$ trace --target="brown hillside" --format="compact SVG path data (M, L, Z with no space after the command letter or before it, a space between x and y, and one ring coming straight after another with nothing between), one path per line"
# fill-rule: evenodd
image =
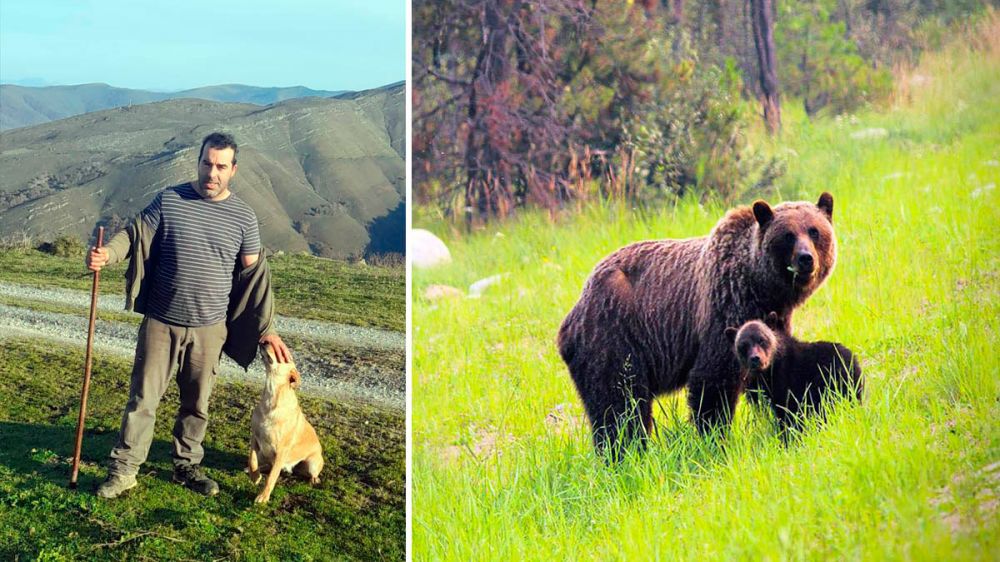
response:
M0 236L25 232L42 241L68 234L87 239L97 223L115 223L140 211L160 189L195 178L199 141L208 133L220 129L234 134L240 146L239 169L231 187L257 211L265 244L274 249L312 252L329 257L362 256L369 248L403 252L403 240L370 240L370 228L381 220L401 220L405 186L404 87L400 84L340 99L300 98L265 107L187 99L166 101L89 113L32 127L0 133ZM378 232L399 232L403 229L379 228Z

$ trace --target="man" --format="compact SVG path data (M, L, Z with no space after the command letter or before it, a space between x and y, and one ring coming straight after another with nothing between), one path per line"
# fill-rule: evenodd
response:
M200 465L204 454L202 443L206 432L209 398L224 344L233 325L233 300L249 290L235 287L243 272L267 267L262 257L257 219L252 209L228 189L237 168L237 145L231 134L213 133L204 138L200 152L197 180L160 191L130 227L115 235L103 249L92 248L87 257L87 267L94 272L128 257L132 259L127 277L127 306L145 314L139 332L129 394L117 443L111 453L108 478L98 487L97 496L112 498L135 486L139 466L145 461L153 436L156 410L174 371L180 392L180 405L173 431L174 481L206 496L218 493L218 484L206 476ZM263 269L260 293L266 295L266 323L252 329L250 344L271 343L280 362L291 361L290 350L270 327L271 297L268 270ZM245 368L253 358L253 352L242 362Z

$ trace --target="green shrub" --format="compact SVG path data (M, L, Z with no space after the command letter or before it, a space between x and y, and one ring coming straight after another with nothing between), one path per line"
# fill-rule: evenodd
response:
M38 249L43 252L51 254L60 257L83 257L87 249L83 242L75 236L71 235L64 235L57 238L52 242L47 242L40 245Z
M755 115L750 106L739 97L742 84L738 71L730 60L723 70L713 65L698 63L692 58L675 65L672 75L665 75L648 101L642 104L624 122L623 145L632 149L640 188L634 191L638 200L647 202L692 194L703 200L710 196L730 203L748 192L767 188L784 172L783 162L753 151L748 142L746 131Z
M855 43L849 39L845 22L831 20L831 14L837 7L828 0L810 2L782 4L778 11L780 24L775 31L775 42L778 48L780 79L786 95L801 99L806 112L810 117L822 111L837 114L849 112L867 104L886 99L892 90L892 78L887 68L876 68L874 61L863 60Z
M591 132L584 142L600 152L591 175L600 179L602 196L621 196L640 203L660 202L692 194L701 199L711 197L730 202L748 191L768 187L783 171L781 163L753 152L745 132L757 118L754 103L742 99L743 81L733 59L726 59L720 67L702 56L687 31L666 25L661 14L648 21L638 11L609 7L598 10L595 16L606 40L600 42L567 89L563 101L567 112L582 123L581 130Z

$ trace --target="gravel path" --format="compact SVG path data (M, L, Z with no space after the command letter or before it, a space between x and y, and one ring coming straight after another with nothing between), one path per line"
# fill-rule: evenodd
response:
M90 300L89 294L71 290L41 288L0 282L0 296L85 307L82 315L54 313L0 304L0 339L10 336L37 337L72 345L85 346L88 320L85 316ZM333 398L359 399L402 410L405 406L405 374L392 369L375 367L357 367L374 371L358 378L367 381L364 385L340 380L337 373L320 358L301 351L295 353L295 362L303 373L302 393ZM280 317L276 320L279 333L294 335L305 339L334 342L340 345L368 349L405 350L405 335L398 332L291 318ZM131 359L134 355L137 326L129 323L101 320L99 313L95 331L95 353L107 353ZM258 360L246 371L224 356L219 374L227 378L258 382L263 381L263 370ZM101 296L98 303L99 310L123 311L123 296Z
M405 350L405 333L371 328L277 316L276 326L281 334L287 333L315 340L329 341L349 346L380 349ZM0 282L0 295L13 298L42 301L71 306L78 306L89 310L91 294L73 290L54 288L44 288ZM98 309L116 312L124 312L124 295L98 295Z

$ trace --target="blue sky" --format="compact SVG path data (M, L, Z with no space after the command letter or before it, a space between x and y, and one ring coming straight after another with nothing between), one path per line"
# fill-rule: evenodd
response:
M1 0L0 5L0 82L27 85L59 85L101 82L120 87L170 91L217 84L236 83L260 86L302 86L326 90L359 90L383 85L405 79L405 22L406 0L320 0L197 2L186 0L150 1L94 0Z

